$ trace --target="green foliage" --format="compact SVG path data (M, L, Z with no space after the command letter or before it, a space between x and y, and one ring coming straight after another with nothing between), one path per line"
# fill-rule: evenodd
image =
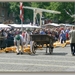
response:
M9 5L10 3L10 8L11 12L17 12L19 7L19 2L10 2Z
M66 13L64 9L66 9L71 15L75 13L74 5L75 3L73 2L23 2L24 7L25 6L34 7L46 9L51 10L59 11L62 13L60 14L45 13L44 11L43 16L50 19L54 20L58 19L57 20L62 22L71 21L74 19L72 18ZM15 12L17 17L18 17L19 20L20 11L20 8L19 7L20 3L18 2L9 2L10 6L10 12ZM26 20L28 17L32 22L33 20L33 10L25 9L24 10L24 19ZM71 12L69 10L70 8Z

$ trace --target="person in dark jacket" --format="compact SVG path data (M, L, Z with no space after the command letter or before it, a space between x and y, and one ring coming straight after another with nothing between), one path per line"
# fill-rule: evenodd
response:
M7 40L7 47L14 46L14 38L11 33L8 33Z
M69 31L70 44L71 50L72 55L75 55L75 26L73 26L71 31Z

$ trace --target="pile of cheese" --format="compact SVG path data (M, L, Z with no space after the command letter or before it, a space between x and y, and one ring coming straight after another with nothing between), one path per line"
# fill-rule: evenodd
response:
M15 46L10 46L12 47L7 47L4 49L0 50L0 53L5 52L12 52L10 51L15 52L16 52L17 47ZM54 43L53 44L54 49L56 47L60 47L58 46L63 47L64 47L68 44L70 44L70 40L67 40L66 43L61 44L59 41L57 41ZM26 48L26 46L23 47L23 51L26 53L31 53L30 49L30 45L29 44ZM36 47L38 47L40 49L38 50L42 50L42 46L41 45ZM22 47L20 45L19 47L20 51ZM46 47L46 44L44 44L44 47ZM49 44L48 45L49 47Z

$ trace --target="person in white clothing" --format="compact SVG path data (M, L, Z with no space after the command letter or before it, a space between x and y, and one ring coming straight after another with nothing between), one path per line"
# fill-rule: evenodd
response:
M21 54L19 53L23 54L23 48L24 40L22 34L21 36L22 32L18 32L16 36L14 38L14 45L16 46L17 44L17 47L16 52L17 50L17 55ZM19 46L21 45L21 51L19 47Z
M27 47L30 42L30 36L27 30L25 33L25 40L24 38L25 42L25 46Z

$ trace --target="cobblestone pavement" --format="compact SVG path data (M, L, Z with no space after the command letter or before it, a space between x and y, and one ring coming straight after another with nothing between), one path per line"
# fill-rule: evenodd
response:
M28 55L30 54L16 55L16 53L0 53L0 72L75 72L75 56L72 56L71 53L70 48L71 47L67 46L64 48L60 47L56 48L54 48L53 53L51 56L48 52L46 55L46 51L45 49L41 50L37 50L36 53L37 54Z

